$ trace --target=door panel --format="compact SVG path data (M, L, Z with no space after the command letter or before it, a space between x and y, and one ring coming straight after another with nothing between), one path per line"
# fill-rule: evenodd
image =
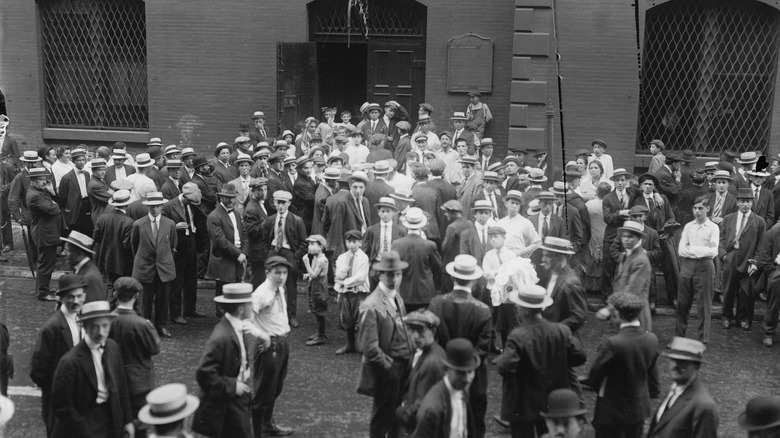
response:
M278 43L277 78L278 93L277 100L277 109L278 115L277 122L279 134L285 129L292 129L298 121L302 121L308 116L318 114L317 90L318 76L317 68L316 43Z
M368 100L381 104L389 100L396 100L410 112L414 103L424 102L424 83L425 77L424 44L405 44L385 41L369 44L368 65Z

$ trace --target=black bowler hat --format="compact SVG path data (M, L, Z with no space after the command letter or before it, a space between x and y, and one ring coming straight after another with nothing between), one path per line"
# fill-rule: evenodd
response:
M765 430L780 425L780 398L769 396L757 396L748 401L745 411L738 417L738 423L741 428L747 431L756 431Z
M569 389L558 389L551 392L548 397L547 407L548 406L547 412L542 412L541 415L546 418L568 418L586 414L587 409L580 405L579 398L575 392Z
M449 341L446 346L446 357L441 359L443 364L448 368L460 371L472 371L479 367L481 362L479 356L475 350L472 343L468 339L462 338L456 338Z

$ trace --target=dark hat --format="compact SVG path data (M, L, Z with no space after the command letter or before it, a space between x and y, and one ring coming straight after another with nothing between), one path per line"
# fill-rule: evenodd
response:
M506 231L503 227L499 226L495 225L497 226L489 226L487 231L488 235L496 235L494 234L506 235Z
M143 287L139 281L132 277L127 276L123 276L118 278L114 283L114 289L117 293L125 291L131 291L135 293L142 293Z
M703 358L703 354L707 347L702 343L693 339L682 337L674 337L669 347L669 352L663 354L666 356L673 359L703 363L701 362L706 362Z
M587 157L591 155L591 151L587 150L588 149L580 148L582 149L578 149L575 153L575 157L579 157L584 156L582 157Z
M345 233L344 238L345 242L347 240L363 240L363 237L359 230L350 230Z
M662 141L658 139L655 139L650 142L650 145L655 145L660 149L662 150L665 149L665 145Z
M61 237L59 238L61 241L69 243L78 247L83 250L95 255L95 253L92 249L94 242L92 238L74 230L72 230L67 237Z
M635 205L629 209L629 216L634 215L645 214L649 213L649 209L644 205L638 204L636 205Z
M90 319L102 318L103 317L114 318L118 316L117 314L111 312L109 301L93 301L84 304L77 316L77 321L80 323Z
M375 271L384 272L392 272L401 271L405 269L409 266L407 262L401 260L398 252L393 250L392 250L382 254L381 253L382 259L379 263L374 263L372 267Z
M706 179L706 174L703 169L695 169L691 176L691 180L693 184L702 184Z
M696 156L693 150L689 149L687 149L682 152L682 159L687 162L693 162L696 160Z
M154 146L149 146L147 150L147 152L152 160L156 160L158 158L163 155L163 151L161 147L156 145Z
M73 273L68 273L70 274L65 274L60 277L58 283L59 286L56 292L57 296L62 296L66 292L74 289L86 287L86 283L80 275Z
M460 212L464 209L460 201L453 199L446 201L441 207L440 205L440 209L444 211L449 211Z
M418 309L408 314L403 318L403 322L408 325L412 325L424 327L434 330L440 325L440 320L432 311L425 309Z
M278 256L271 256L266 259L265 264L265 269L269 270L277 266L284 266L290 269L292 265L284 257Z
M310 143L315 142L319 142L320 144L323 140L321 136L316 134L315 135L311 137L309 141Z
M214 301L220 303L246 303L251 302L253 289L251 283L230 283L228 284L224 284L222 290L222 295L214 297Z
M587 409L581 406L578 395L570 389L563 388L554 390L548 395L547 404L547 411L539 414L546 418L568 418L583 415L587 413Z
M594 145L598 145L604 148L608 148L608 145L602 140L598 139L594 139L591 143L592 147Z
M230 183L226 183L228 184L223 185L221 191L217 194L218 196L231 197L236 197L238 196L238 192L234 184Z
M452 133L449 131L444 130L439 133L439 137L440 139L444 136L448 137L448 138L452 139L453 137Z
M247 131L251 129L251 128L250 124L246 123L239 123L238 126L239 131Z
M651 180L654 184L656 188L659 188L660 184L658 178L654 175L649 173L645 173L645 174L640 175L638 179L638 183L641 185L645 180Z
M423 103L419 104L419 106L424 109L428 112L430 113L434 112L434 108L431 104L427 103Z
M760 396L752 398L748 402L745 410L738 418L738 423L741 428L747 431L757 431L769 429L780 425L780 398L769 396Z
M669 164L682 161L680 154L674 151L664 151L663 154L665 157L665 163Z
M220 142L215 148L214 153L215 157L219 155L221 150L226 148L229 152L233 152L231 146L224 142Z
M739 199L754 199L754 195L753 191L749 188L739 188L737 191L736 198Z
M730 150L724 150L726 151L722 151L722 153L729 157L733 159L740 155L736 151Z
M192 159L193 169L198 169L198 168L209 164L205 156L198 154L199 155L195 155ZM184 155L181 156L184 157Z
M441 359L443 364L448 368L459 371L472 371L479 367L481 362L479 355L475 350L472 343L468 339L462 338L450 339L446 346L446 357Z
M635 311L639 311L647 304L647 300L637 295L627 292L616 292L609 296L607 303L620 310Z
M476 91L470 91L468 94L468 96L473 97L481 97L481 93L482 92L474 90Z
M147 404L140 409L138 413L138 420L144 424L155 425L171 424L184 419L196 411L200 403L199 398L193 395L187 393L187 389L185 385L180 383L172 383L158 387L147 394L146 399Z

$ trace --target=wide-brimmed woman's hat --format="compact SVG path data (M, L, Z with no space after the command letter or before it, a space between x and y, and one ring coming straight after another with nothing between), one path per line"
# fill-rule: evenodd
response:
M145 424L152 425L158 425L174 423L187 417L196 411L200 403L199 398L193 395L188 394L186 385L178 383L173 383L161 386L151 391L146 397L147 404L140 409L138 413L138 420Z

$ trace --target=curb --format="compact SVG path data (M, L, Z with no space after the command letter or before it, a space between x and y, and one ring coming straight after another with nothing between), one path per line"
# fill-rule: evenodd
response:
M32 273L28 269L12 266L0 266L0 278L33 279ZM215 289L215 281L211 280L205 280L199 279L197 283L198 285L198 289ZM52 280L57 280L64 274L68 273L68 271L56 270L52 272Z

